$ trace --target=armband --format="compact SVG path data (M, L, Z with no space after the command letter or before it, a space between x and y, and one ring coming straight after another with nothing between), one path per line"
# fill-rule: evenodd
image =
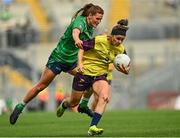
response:
M94 48L95 42L95 38L94 38L90 40L84 40L83 43L83 47L84 51L86 51Z

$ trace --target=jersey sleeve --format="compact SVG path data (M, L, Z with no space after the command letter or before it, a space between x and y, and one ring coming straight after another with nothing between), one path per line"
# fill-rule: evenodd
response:
M83 18L78 18L78 17L74 20L73 24L72 29L78 28L80 31L82 33L85 27L85 24Z

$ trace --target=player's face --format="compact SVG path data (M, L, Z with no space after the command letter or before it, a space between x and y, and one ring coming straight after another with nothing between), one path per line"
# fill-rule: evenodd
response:
M113 35L112 38L111 43L113 44L111 45L118 46L123 43L123 42L125 38L125 36L119 35Z
M91 15L91 14L87 17L88 25L93 27L96 28L101 21L103 17L103 15L99 13L94 14L96 15Z

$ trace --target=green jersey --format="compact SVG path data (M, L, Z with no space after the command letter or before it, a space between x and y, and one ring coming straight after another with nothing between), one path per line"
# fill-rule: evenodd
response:
M48 62L51 63L55 62L59 62L66 65L71 65L76 62L77 62L77 57L79 48L76 47L75 44L72 34L73 29L77 28L81 31L80 32L79 38L82 40L87 40L92 39L93 31L93 27L88 26L86 22L86 17L82 16L79 16L75 18L67 28L67 29L63 35L60 39L58 43L56 48L55 48L51 54L50 58Z

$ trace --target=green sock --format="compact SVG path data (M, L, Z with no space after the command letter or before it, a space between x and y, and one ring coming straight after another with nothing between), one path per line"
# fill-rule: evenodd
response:
M80 103L80 107L87 107L88 105L89 99L87 98L82 98L81 102Z
M25 105L21 103L19 103L19 105L18 103L16 107L21 111L24 109Z

